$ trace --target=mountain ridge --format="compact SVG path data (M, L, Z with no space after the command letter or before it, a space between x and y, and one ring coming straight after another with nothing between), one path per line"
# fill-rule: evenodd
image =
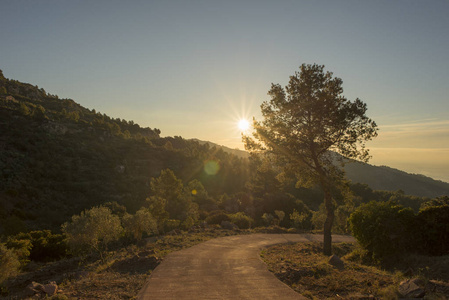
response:
M449 194L449 183L420 174L409 173L405 171L387 166L377 166L362 162L352 161L346 164L344 168L348 179L355 183L359 183L366 184L374 190L396 191L401 190L405 192L405 194L422 197L437 197ZM232 149L228 147L217 144L213 142L193 139L203 144L207 143L211 146L220 147L225 151L241 157L249 157L249 153L239 149Z

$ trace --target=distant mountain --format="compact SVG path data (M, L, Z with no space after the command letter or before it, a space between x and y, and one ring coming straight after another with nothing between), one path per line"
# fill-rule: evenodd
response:
M366 184L374 190L395 191L402 190L408 195L433 198L445 195L449 195L449 183L437 180L418 174L412 174L399 170L385 166L375 166L365 163L353 162L346 164L345 169L348 179L355 183L361 183ZM237 149L233 149L223 146L218 145L214 143L197 140L201 144L209 144L210 146L219 147L225 151L233 154L237 156L245 158L249 157L248 152Z
M354 162L346 165L345 168L348 179L355 182L368 184L373 190L379 190L394 191L401 190L405 192L405 194L423 197L429 197L431 198L445 195L449 195L449 183L437 180L418 174L412 174L399 170L385 166L375 166L364 163Z
M249 153L246 151L245 151L238 149L234 149L208 141L204 141L197 139L190 139L197 142L202 145L207 144L211 147L216 147L221 149L226 152L237 156L238 157L243 158L247 158L249 157Z

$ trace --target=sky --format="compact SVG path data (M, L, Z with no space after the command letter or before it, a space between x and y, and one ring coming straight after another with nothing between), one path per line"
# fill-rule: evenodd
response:
M210 141L233 148L244 149L237 123L242 118L261 120L260 104L269 99L267 93L273 82L285 86L302 63L325 65L325 69L343 80L344 95L350 100L359 98L368 105L367 115L379 126L379 136L368 144L372 155L371 164L387 166L449 182L449 0L388 0L366 1L357 0L303 1L232 1L193 1L38 0L0 0L0 65L5 77L36 85L61 98L70 98L90 109L135 122L144 127L159 128L164 136L179 136Z

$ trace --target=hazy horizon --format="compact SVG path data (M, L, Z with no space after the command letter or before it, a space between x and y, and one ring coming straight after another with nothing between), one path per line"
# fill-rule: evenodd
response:
M0 67L6 77L36 85L61 98L70 98L84 106L112 116L134 121L144 127L159 128L164 136L179 136L210 141L233 148L243 148L237 122L242 119L260 118L260 105L267 97L272 82L284 86L302 63L316 63L326 65L325 69L343 80L344 95L350 100L359 98L368 105L367 115L379 125L379 137L367 144L373 156L370 164L387 166L449 182L449 54L449 1L377 1L373 2L347 1L282 1L274 3L267 1L130 1L57 1L45 0L37 2L18 1L1 1L4 15L0 22Z

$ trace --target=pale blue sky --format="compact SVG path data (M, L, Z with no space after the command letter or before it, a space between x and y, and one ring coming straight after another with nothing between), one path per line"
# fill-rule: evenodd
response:
M346 97L350 99L359 98L368 104L368 114L380 126L380 136L369 145L373 154L372 164L382 164L444 180L449 181L449 39L449 1L398 0L394 1L160 1L128 1L0 0L0 66L6 77L34 84L64 98L71 98L86 107L147 126L161 129L163 135L180 135L186 138L197 138L243 149L236 124L240 117L260 117L259 106L264 100L272 82L284 85L302 63L319 63L342 79Z

